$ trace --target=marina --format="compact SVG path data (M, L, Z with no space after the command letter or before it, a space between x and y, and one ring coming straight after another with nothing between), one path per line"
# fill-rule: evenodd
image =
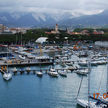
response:
M0 0L0 108L108 108L108 4L106 0L41 0Z
M41 48L43 49L37 49L37 53L35 48L29 49L22 47L18 48L9 46L9 50L1 53L0 64L1 69L0 70L1 74L0 79L3 81L0 83L13 84L12 88L13 87L18 83L23 83L24 81L24 85L22 84L18 86L22 88L24 87L28 90L23 95L24 97L28 97L28 100L24 99L28 102L27 106L29 106L28 108L37 107L39 106L39 108L44 108L44 104L47 108L50 108L49 105L50 103L51 108L56 108L55 107L55 103L56 103L56 107L71 108L80 108L81 105L85 107L89 104L85 101L79 99L85 99L86 101L88 96L87 89L88 91L88 86L89 66L88 68L89 60L86 52L87 52L92 55L91 56L91 78L90 85L92 89L90 91L91 96L93 96L93 93L99 91L97 90L101 90L98 92L103 93L105 90L105 86L104 84L106 80L106 77L103 81L102 79L106 76L107 72L107 53L106 55L107 50L105 49L101 49L100 47L92 49L89 50L87 46L84 47L87 49L81 49L75 50L74 47L70 48L66 46L64 46L58 51L54 52L50 51L46 52L43 52L44 47ZM13 104L9 103L11 107L12 108L13 108L21 102L21 101L16 99L18 98L22 99L21 94L24 91L20 91L20 94L18 93L19 96L15 99L15 104ZM37 103L38 104L33 104L30 100L31 95L25 95L29 93L33 93L32 98L36 99ZM16 89L11 91L11 94L17 90L18 89L19 90L16 85ZM6 107L7 104L1 104L0 108L1 107ZM100 83L101 81L102 86L102 88L98 89ZM52 96L53 101L52 103L51 99L52 93L54 93L53 98ZM42 105L39 104L39 100L42 101ZM80 85L80 82L82 78L83 78L81 86ZM78 94L77 94L79 88L79 86L81 87L79 92ZM56 50L56 47L53 46L53 50ZM78 95L78 99L80 100L77 100L77 95ZM46 102L50 102L47 105ZM24 106L26 108L26 104L25 103ZM21 108L22 106L20 104L19 106ZM43 98L40 99L41 95ZM14 95L11 96L14 98ZM6 73L7 71L8 69L8 73ZM44 85L48 85L47 87ZM34 86L34 90L32 89ZM6 79L6 81L3 80ZM30 86L33 85L33 87ZM95 104L94 102L93 105Z

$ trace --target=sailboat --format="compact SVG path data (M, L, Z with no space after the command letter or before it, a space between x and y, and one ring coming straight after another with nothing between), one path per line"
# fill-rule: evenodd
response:
M83 78L84 77L82 77L80 85L77 96L77 104L84 108L108 108L108 101L106 102L101 99L96 99L91 96L90 95L90 90L89 92L90 88L90 80L91 66L91 61L90 59L88 65L89 69L88 80L88 100L78 99L78 95L80 90ZM91 97L92 101L90 99ZM108 71L108 67L107 70ZM108 74L108 72L106 73ZM107 66L108 66L108 65L107 64ZM108 78L107 77L107 79L108 79ZM107 81L107 83L108 83L108 82Z
M4 72L3 76L3 80L4 79L7 81L11 79L12 79L12 73L9 72L8 67L8 59L7 62L7 67ZM8 57L8 52L7 53L7 59ZM8 51L8 49L6 50Z

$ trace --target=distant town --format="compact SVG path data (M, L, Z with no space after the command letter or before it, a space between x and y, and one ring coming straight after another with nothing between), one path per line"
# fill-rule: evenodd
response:
M0 24L0 42L3 43L18 43L20 44L22 40L25 44L26 43L30 41L34 41L33 42L37 40L38 38L43 37L47 37L47 42L50 43L61 43L59 42L63 43L68 40L68 42L71 41L78 41L82 40L95 41L104 40L102 41L108 40L108 29L106 28L81 28L71 29L67 28L65 29L61 29L58 24L55 24L55 28L54 26L53 29L45 28L23 28L17 27L17 28L15 27L11 28L6 26L2 24Z
M10 28L2 24L0 24L0 34L13 34L20 33L20 32L24 34L27 32L28 28L19 28L21 27L15 28ZM87 30L85 29L80 32L74 32L74 30L69 30L68 28L66 29L67 31L66 30L67 34L72 35L90 35L90 34L89 30ZM49 32L46 31L45 33L48 34L60 34L60 33L59 29L58 24L56 24L55 29ZM104 31L100 30L97 31L95 28L92 32L92 34L99 35L103 35L104 33Z
M14 34L22 32L24 35L26 33L27 29L25 28L18 28L20 27L16 28L10 28L2 24L0 24L0 34Z

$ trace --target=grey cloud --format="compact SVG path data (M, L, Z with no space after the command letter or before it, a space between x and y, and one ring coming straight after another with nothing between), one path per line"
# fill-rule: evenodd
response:
M85 13L90 14L88 13L93 14L96 12L100 12L100 10L103 10L108 8L108 4L107 0L0 0L0 11L17 12L37 12L35 11L39 12L54 13L67 12L71 13L75 12L80 13Z

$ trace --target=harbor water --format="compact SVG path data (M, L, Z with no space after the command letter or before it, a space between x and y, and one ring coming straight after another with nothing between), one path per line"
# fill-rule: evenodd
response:
M68 73L67 77L65 78L59 76L58 78L53 78L49 76L46 74L44 74L42 78L37 77L36 75L32 73L28 74L25 73L21 75L21 74L17 73L19 74L13 76L12 80L11 80L7 82L4 80L3 79L1 74L0 77L0 108L81 108L78 106L76 106L76 98L80 83L81 79L81 76L80 76L73 72L74 73ZM101 66L96 66L92 67L90 85L91 85L90 89L91 95L94 93L104 93L106 90L106 82L107 66L105 65L99 65ZM83 77L83 82L81 88L80 93L78 98L83 99L87 99L88 93L88 77L86 76ZM36 68L40 68L38 67L32 67L33 69ZM41 68L47 68L45 66ZM100 85L101 82L101 87Z

